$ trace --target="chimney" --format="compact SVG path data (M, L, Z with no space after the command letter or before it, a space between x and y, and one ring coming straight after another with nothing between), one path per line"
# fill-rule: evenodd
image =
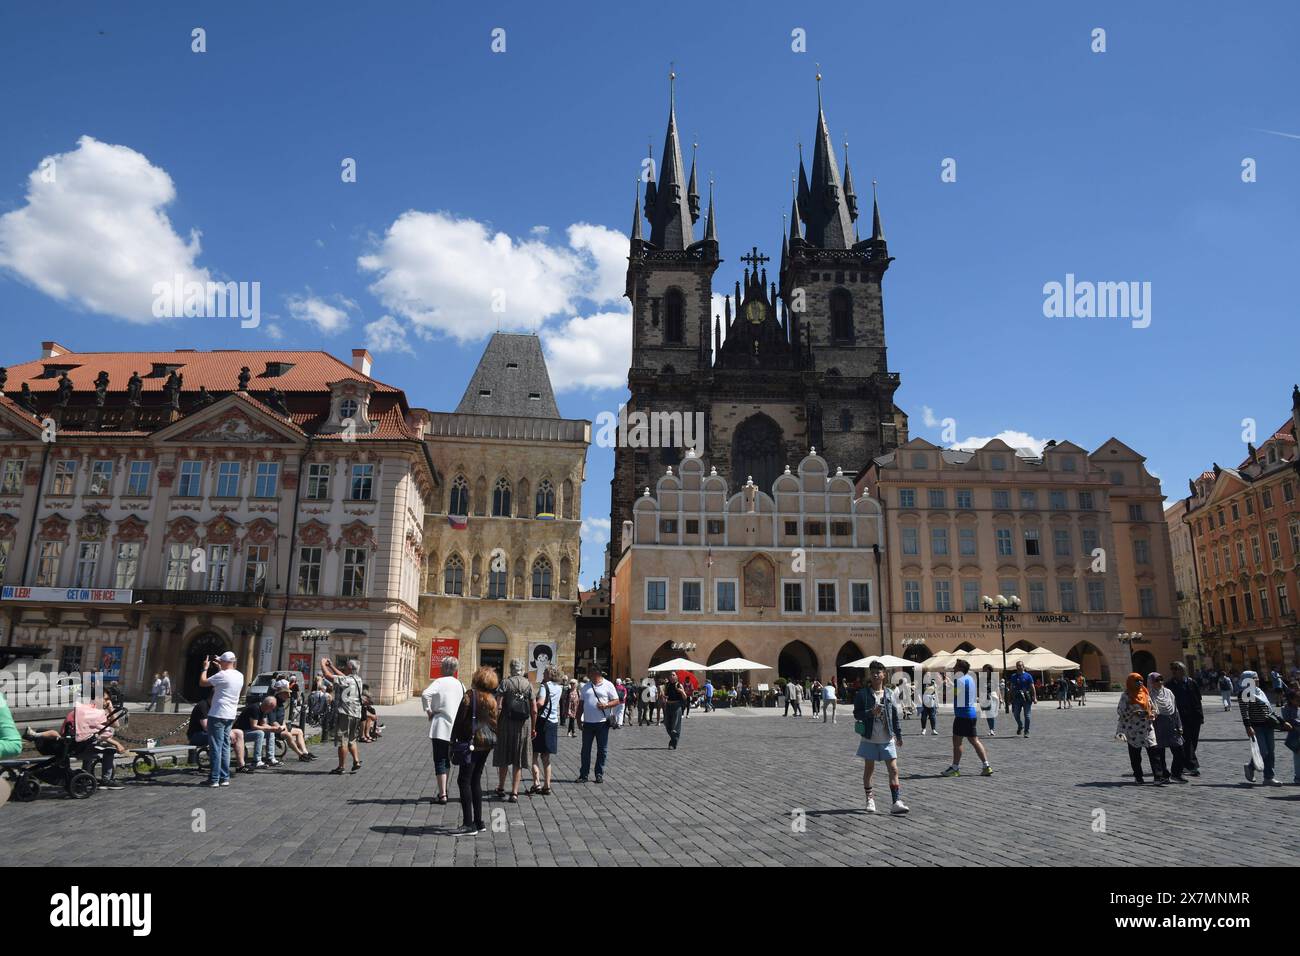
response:
M352 368L363 376L370 376L372 365L372 357L368 350L364 348L352 349Z
M71 350L53 341L44 341L41 343L42 349L42 359L54 358L71 352Z
M633 544L633 522L629 520L625 520L622 524L622 529L620 545L621 545L620 551L626 551Z

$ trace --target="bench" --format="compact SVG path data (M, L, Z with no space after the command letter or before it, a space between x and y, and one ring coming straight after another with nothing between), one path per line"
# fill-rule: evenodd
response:
M135 748L132 769L137 780L152 780L155 774L162 770L160 759L171 759L171 769L179 769L178 764L181 755L185 756L187 765L194 764L202 772L207 759L207 749L185 744Z

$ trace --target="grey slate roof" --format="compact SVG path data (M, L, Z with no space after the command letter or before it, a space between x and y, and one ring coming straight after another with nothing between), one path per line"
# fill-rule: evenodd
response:
M539 338L535 335L496 332L492 335L466 390L456 409L456 413L557 419L561 417L555 399Z

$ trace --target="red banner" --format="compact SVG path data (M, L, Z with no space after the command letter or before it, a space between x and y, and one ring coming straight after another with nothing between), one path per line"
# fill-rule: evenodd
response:
M459 639L442 639L434 638L431 645L430 670L429 678L433 679L441 676L441 661L447 657L459 658Z

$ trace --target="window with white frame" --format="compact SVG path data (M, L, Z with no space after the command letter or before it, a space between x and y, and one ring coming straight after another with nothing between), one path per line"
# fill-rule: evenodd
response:
M1075 583L1069 580L1058 581L1058 589L1061 611L1069 613L1077 611L1077 607Z
M946 508L946 490L941 488L939 489L928 489L928 507L932 509L942 509Z
M1133 540L1134 559L1136 564L1142 565L1150 563L1149 542L1143 538L1137 538Z
M1035 528L1029 528L1024 530L1025 550L1026 556L1037 556L1041 555L1040 531Z
M177 497L200 497L202 493L202 480L203 462L194 460L181 461L177 490Z
M145 496L149 493L152 468L152 462L147 460L135 460L130 463L128 473L126 495L131 496Z
M228 584L231 545L215 544L208 547L208 568L207 589L211 591L226 591Z
M458 475L452 482L450 494L448 514L462 516L467 516L469 509L469 488L468 483L464 476Z
M323 552L322 547L300 547L299 552L298 583L298 593L304 595L315 595L319 594Z
M932 555L937 556L946 556L949 552L948 532L947 528L931 528L931 545Z
M997 528L995 532L996 549L998 557L1005 557L1014 555L1012 532L1009 528Z
M532 570L532 598L537 599L550 599L552 595L553 569L551 562L545 556L541 556L534 563Z
M367 463L352 465L350 493L351 500L358 501L368 501L373 500L373 489L374 465Z
M166 589L171 590L183 590L188 587L190 570L191 550L189 545L181 543L174 543L169 546L166 576Z
M1079 509L1083 511L1090 511L1094 510L1094 496L1092 492L1086 491L1078 491Z
M1049 506L1051 510L1061 511L1066 510L1068 506L1065 491L1054 490L1049 492Z
M1071 535L1069 529L1058 529L1053 529L1054 555L1058 557L1067 557L1071 555Z
M838 612L837 582L831 581L817 581L816 585L817 597L817 613L834 613Z
M934 587L935 612L952 612L952 600L951 581L941 579L933 581Z
M241 463L236 461L224 461L218 463L218 470L215 497L234 498L239 497L239 488L241 472Z
M51 479L50 493L54 495L74 495L77 463L74 459L59 459L55 464Z
M698 613L702 611L702 581L698 579L686 579L681 582L681 611L685 613Z
M782 586L783 596L783 612L792 614L803 613L803 581L785 581Z
M647 579L645 586L645 609L649 612L663 612L667 610L666 601L668 580L662 579Z
M139 542L119 542L117 549L114 570L114 588L120 590L126 590L135 588L138 575L141 546Z
M16 495L22 492L26 460L9 459L4 462L3 476L0 480L0 494Z
M256 465L254 484L254 498L267 499L275 498L278 492L279 462L260 461Z
M1087 582L1087 593L1089 612L1104 612L1106 608L1104 582L1095 580L1091 580Z
M912 579L908 579L903 581L903 595L904 611L919 612L921 609L921 586L919 580Z
M1029 608L1031 612L1038 613L1042 613L1047 610L1046 603L1045 582L1038 580L1029 581Z
M1010 492L1006 490L994 490L992 496L993 508L1000 510L1006 510L1010 509Z
M900 529L901 531L901 544L902 554L907 555L915 555L919 554L919 529L915 527L904 527Z
M962 580L962 589L963 611L968 612L974 612L979 610L981 598L980 591L980 582L977 580Z
M1274 560L1278 560L1281 554L1280 542L1278 532L1274 529L1267 530L1267 535L1269 546L1269 553Z
M91 465L87 494L95 496L106 496L111 494L114 465L111 460L95 460Z
M78 547L74 586L80 588L95 588L96 575L101 548L100 542L82 542Z
M961 528L959 531L959 554L962 556L975 556L977 553L977 537L975 528Z
M270 553L270 545L250 545L246 549L244 585L243 590L250 592L265 592L269 573Z
M898 492L899 500L898 504L900 508L915 508L915 489L907 488L900 488Z
M871 581L855 581L850 584L851 600L851 611L856 614L873 614L872 605Z
M447 595L464 595L464 560L458 555L451 555L445 563L443 577L443 593Z
M64 543L60 541L45 541L40 544L38 555L36 585L43 587L52 587L57 586Z
M721 613L733 613L737 611L737 581L728 579L715 581L715 611Z
M328 463L309 463L307 470L307 480L305 496L306 500L330 500L330 482L332 474L332 466Z
M956 508L963 510L973 510L973 491L970 489L957 489L955 493L955 502Z
M1139 590L1139 608L1141 616L1146 617L1152 617L1156 615L1156 605L1154 588L1148 587L1141 587ZM1251 596L1247 592L1247 599Z
M368 550L364 548L343 548L343 570L342 595L346 597L363 597L366 593L366 585Z

